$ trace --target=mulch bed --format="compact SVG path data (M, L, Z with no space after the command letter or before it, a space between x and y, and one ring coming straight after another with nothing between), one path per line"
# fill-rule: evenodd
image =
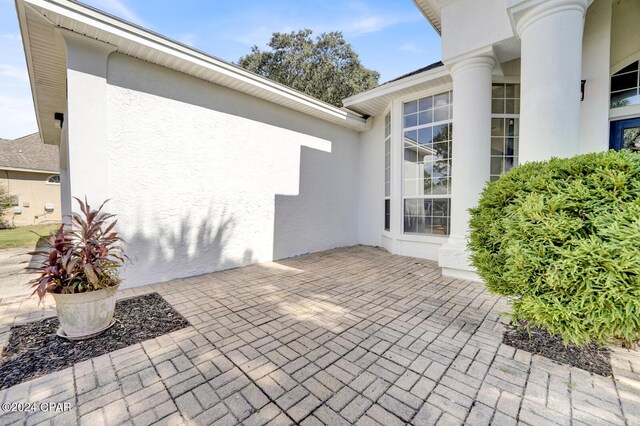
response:
M96 337L80 341L70 341L55 334L59 326L58 318L51 318L23 325L12 327L8 345L4 350L0 359L0 389L4 389L34 378L69 367L76 363L190 326L189 322L177 312L157 293L152 293L117 301L114 316L116 323L108 330Z
M558 335L552 335L543 329L533 327L527 330L525 322L519 328L509 324L503 336L504 344L535 354L543 356L559 363L566 364L606 377L612 375L610 351L606 348L593 343L582 348L570 343L565 347L562 338Z

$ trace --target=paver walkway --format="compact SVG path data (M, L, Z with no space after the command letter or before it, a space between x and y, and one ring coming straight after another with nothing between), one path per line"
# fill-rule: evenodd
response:
M29 281L36 275L27 273L25 267L30 266L34 266L38 263L38 259L26 253L35 249L31 248L10 248L8 249L0 249L0 304L5 304L23 299L28 298L32 291L28 285Z
M122 297L156 290L192 323L191 327L81 363L67 369L0 392L0 402L68 403L69 411L38 411L31 413L0 413L0 424L150 424L301 424L305 425L376 424L470 424L565 424L569 425L640 424L640 357L621 351L614 354L615 380L589 374L501 344L502 327L497 314L507 308L503 300L488 294L480 284L442 278L434 262L392 255L374 247L350 247L125 291ZM51 314L51 309L34 312L34 300L0 307L1 339L6 341L9 324Z

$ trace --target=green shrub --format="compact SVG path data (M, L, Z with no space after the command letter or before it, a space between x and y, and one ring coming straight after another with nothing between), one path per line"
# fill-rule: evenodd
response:
M0 185L0 229L4 229L9 227L9 223L6 221L5 216L6 211L10 208L11 202L13 195L9 194L4 186Z
M555 334L561 334L565 341L582 345L592 342L637 341L640 333L640 154L610 151L522 165L511 170L498 180L487 185L477 208L471 209L471 232L469 245L472 261L491 292L511 297L513 321L525 320L530 325L543 327Z

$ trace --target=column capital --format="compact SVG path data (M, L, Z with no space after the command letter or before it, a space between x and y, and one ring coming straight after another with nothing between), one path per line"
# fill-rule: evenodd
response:
M448 68L453 78L460 72L472 68L488 68L492 71L498 62L492 47L487 47L481 49L472 51L456 57L448 59L444 62L446 67Z
M544 0L508 0L507 9L513 30L518 37L533 23L539 20L557 13L571 11L578 12L584 15L587 9L594 0L556 0L552 1Z

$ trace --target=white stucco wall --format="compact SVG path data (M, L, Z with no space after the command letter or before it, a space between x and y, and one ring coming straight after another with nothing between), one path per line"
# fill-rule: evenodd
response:
M120 54L111 54L108 61L108 157L110 210L118 213L121 234L127 241L127 253L133 262L123 270L126 286L135 286L358 243L358 183L359 137L358 133L267 102Z
M377 246L381 246L384 226L384 150L384 114L378 117L372 118L372 125L371 129L361 134L360 150L359 207L359 241L363 244Z
M514 37L513 32L506 9L506 0L458 0L449 2L441 8L442 31L442 56L445 61L475 50L494 45Z
M589 7L585 20L585 26L583 36L582 73L581 79L586 80L584 99L581 103L580 120L580 153L595 152L608 149L609 131L610 68L608 60L610 54L611 36L611 0L597 0Z
M640 53L640 1L634 0L628 0L626 1L613 1L613 11L611 31L611 66L617 68L614 72L618 70L634 60L637 60Z

